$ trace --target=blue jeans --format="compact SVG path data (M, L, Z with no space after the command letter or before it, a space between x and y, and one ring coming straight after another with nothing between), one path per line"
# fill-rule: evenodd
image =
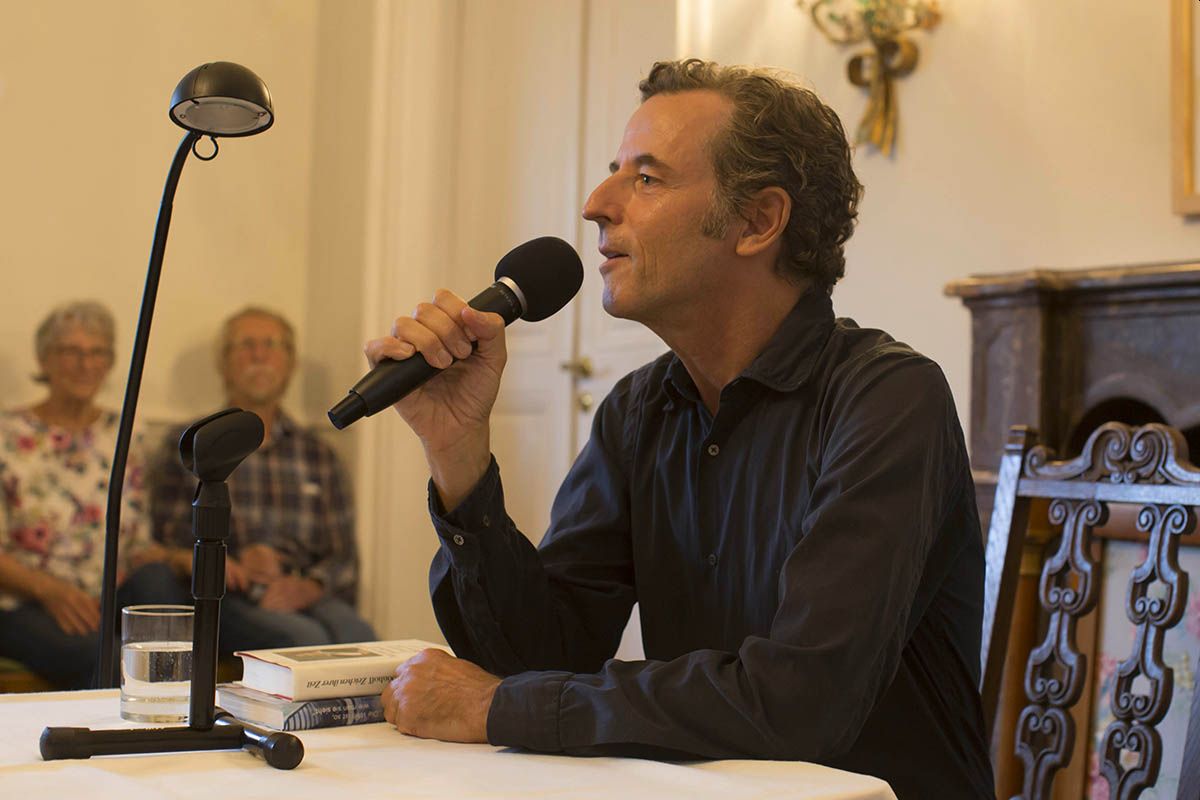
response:
M310 607L298 612L282 612L263 609L241 594L225 595L221 605L220 631L221 635L221 651L227 653L232 651L367 641L377 639L373 628L346 602L330 596L324 596Z
M30 601L10 611L0 611L0 655L17 660L59 688L78 689L91 687L97 662L99 646L99 632L79 635L66 634L46 609L36 602ZM118 611L125 606L141 604L192 604L192 598L168 567L161 563L152 563L135 570L118 589L115 604ZM114 662L119 658L119 646L114 646ZM116 629L119 635L119 617ZM118 666L114 663L114 674Z

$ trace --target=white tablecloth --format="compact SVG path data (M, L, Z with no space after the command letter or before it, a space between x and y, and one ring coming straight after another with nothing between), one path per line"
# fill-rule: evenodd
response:
M532 754L484 745L450 744L407 737L383 723L298 732L306 749L304 761L293 771L279 771L240 751L98 757L86 760L42 761L37 747L41 731L46 725L100 728L143 727L119 720L116 690L0 696L0 799L19 800L42 798L130 800L136 798L271 800L405 798L604 798L608 800L684 797L688 800L759 798L799 798L815 800L896 800L884 781L807 763L755 761L722 761L681 764L635 759L569 757Z

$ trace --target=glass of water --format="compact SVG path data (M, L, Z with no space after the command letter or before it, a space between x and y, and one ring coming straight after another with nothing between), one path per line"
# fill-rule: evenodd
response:
M186 722L188 718L192 667L193 607L181 605L138 605L122 608L121 689L120 715L123 719L140 722L171 723Z

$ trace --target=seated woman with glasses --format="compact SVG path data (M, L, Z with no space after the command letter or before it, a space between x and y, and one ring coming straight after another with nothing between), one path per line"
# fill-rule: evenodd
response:
M61 688L85 688L91 684L97 656L100 619L99 599L103 566L107 491L119 420L118 413L97 406L95 399L114 362L114 321L103 305L87 301L70 303L51 312L37 329L35 343L40 372L34 380L45 384L49 394L34 406L0 413L0 655L17 660ZM152 542L147 515L144 451L136 436L128 458L121 514L117 608L138 603L191 603L191 598L163 561L164 551Z

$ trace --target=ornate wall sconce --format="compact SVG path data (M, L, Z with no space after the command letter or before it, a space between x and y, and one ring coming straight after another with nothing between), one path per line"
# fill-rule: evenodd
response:
M917 45L901 34L916 28L931 30L941 19L937 0L797 0L799 7L808 8L816 26L830 41L842 45L855 44L869 40L874 49L855 54L848 63L848 77L853 84L868 89L868 104L857 132L857 142L871 144L888 156L893 150L899 110L892 81L911 73L918 63Z

